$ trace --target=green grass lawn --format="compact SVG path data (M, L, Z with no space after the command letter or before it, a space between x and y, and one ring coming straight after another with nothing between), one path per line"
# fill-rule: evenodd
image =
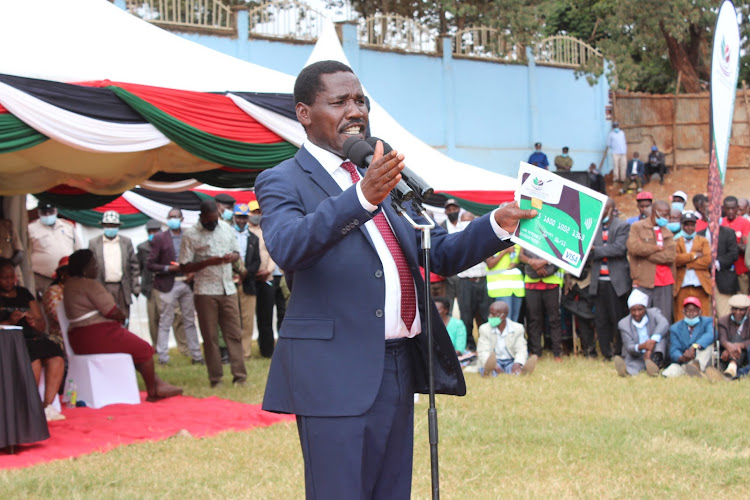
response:
M476 374L467 374L467 397L437 397L441 492L445 499L536 498L621 498L684 497L743 498L748 494L750 463L750 384L745 381L714 384L694 378L667 379L642 376L624 379L617 377L611 364L567 357L561 366L545 356L532 376L483 379ZM216 498L295 499L304 497L302 464L295 424L280 424L243 432L226 432L211 438L175 437L159 442L123 446L110 452L44 464L22 470L0 471L0 497L5 498ZM158 368L162 378L185 387L185 395L200 397L212 395L243 402L260 403L269 361L254 359L248 362L248 387L232 388L227 367L224 389L209 390L205 367L193 365L174 352L171 366ZM413 498L430 499L430 469L427 433L427 396L422 396L415 409L415 453Z

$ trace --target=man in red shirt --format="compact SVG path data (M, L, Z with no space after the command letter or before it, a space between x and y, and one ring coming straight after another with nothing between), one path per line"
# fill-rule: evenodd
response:
M728 227L735 231L739 252L739 256L735 263L735 271L738 277L740 293L747 296L749 292L748 269L745 263L745 254L747 239L750 232L750 221L739 215L739 204L737 198L733 196L728 196L724 198L722 207L725 215L722 219L721 226Z

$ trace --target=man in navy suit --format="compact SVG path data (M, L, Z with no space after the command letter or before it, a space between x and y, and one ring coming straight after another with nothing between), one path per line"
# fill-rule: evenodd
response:
M369 168L361 172L346 160L342 145L350 136L364 139L369 117L360 83L349 67L334 61L322 61L305 68L296 79L294 95L297 118L307 131L307 139L294 158L260 174L255 185L263 217L261 223L270 256L285 272L291 295L271 364L263 405L264 410L296 414L305 467L306 497L326 499L363 498L405 499L410 497L413 442L413 392L427 392L427 344L424 319L426 307L432 307L433 318L435 387L439 393L465 395L465 382L452 344L432 301L424 296L419 257L420 234L393 211L389 194L401 178L405 157L395 151L385 154L379 141ZM441 227L433 230L431 258L436 274L452 275L479 262L511 244L504 240L521 217L532 218L537 211L523 211L514 203L473 221L463 232L448 235ZM410 211L412 218L424 220Z

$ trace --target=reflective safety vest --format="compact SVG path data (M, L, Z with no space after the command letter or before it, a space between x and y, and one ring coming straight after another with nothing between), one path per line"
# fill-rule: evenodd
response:
M519 268L507 269L513 264L519 264L519 255L520 245L515 245L512 252L504 254L497 264L492 268L488 270L487 277L488 296L493 298L506 297L513 295L517 297L525 297L525 292L524 277L522 272Z
M562 286L564 282L564 272L562 269L558 268L556 272L549 276L544 277L540 279L538 278L531 278L528 276L525 277L525 283L536 283L540 281L544 283L551 284L555 284L559 286Z

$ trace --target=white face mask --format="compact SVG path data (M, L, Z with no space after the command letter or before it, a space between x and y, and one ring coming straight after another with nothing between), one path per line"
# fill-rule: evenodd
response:
M640 322L637 322L633 319L631 319L632 324L637 328L641 328L645 327L648 322L648 317L649 316L645 315L644 316Z

